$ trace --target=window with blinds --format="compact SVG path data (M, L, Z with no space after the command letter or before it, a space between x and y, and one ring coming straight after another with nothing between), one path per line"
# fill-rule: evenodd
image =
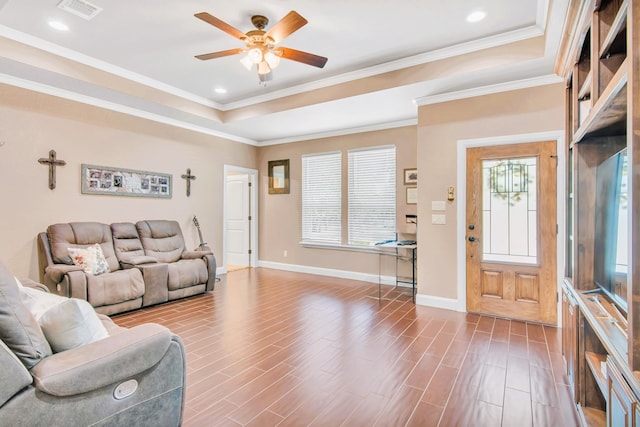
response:
M396 225L396 153L395 146L385 146L365 149L353 150L348 151L348 244L353 245L368 245L385 240L395 239Z
M341 153L336 152L302 156L302 241L336 244L341 244L341 188L342 184Z

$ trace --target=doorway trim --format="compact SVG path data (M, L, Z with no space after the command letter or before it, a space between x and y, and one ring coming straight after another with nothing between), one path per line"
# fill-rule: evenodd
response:
M249 182L251 183L250 198L251 203L250 210L250 215L252 219L250 226L250 239L251 255L249 258L250 263L249 267L257 267L258 253L258 190L258 170L230 165L225 164L223 170L223 237L222 274L226 273L227 229L227 218L226 214L227 192L226 187L227 177L230 172L249 175Z
M564 275L564 268L566 255L565 250L565 168L565 145L564 130L510 135L470 139L457 140L457 198L458 202L456 215L457 227L456 233L457 245L457 279L458 311L466 312L466 177L467 149L469 148L537 142L556 140L556 153L558 162L557 173L557 222L558 226L557 241L557 282L556 291L559 296ZM561 304L557 304L558 325L561 325Z

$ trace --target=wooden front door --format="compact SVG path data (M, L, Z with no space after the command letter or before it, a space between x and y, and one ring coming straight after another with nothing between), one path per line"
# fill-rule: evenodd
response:
M467 311L552 324L557 322L557 255L556 172L557 162L555 141L472 148L467 149L466 254Z

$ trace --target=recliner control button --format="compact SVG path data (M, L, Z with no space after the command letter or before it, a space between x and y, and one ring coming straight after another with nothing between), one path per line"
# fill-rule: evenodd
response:
M120 400L130 396L137 391L138 383L135 379L131 379L120 384L115 389L113 394L115 399Z

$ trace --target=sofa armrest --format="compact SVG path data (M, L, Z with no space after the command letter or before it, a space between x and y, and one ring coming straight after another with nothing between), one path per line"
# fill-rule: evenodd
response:
M197 259L205 257L207 255L212 255L212 252L198 251L194 251L186 250L182 253L181 258L184 259Z
M141 271L145 285L145 292L143 296L143 306L148 306L165 302L169 300L168 287L168 264L164 263L154 263L152 264L148 264L138 265L137 268Z
M63 276L69 272L74 271L83 271L83 268L78 265L54 264L45 268L45 276L54 283L58 283L62 281Z
M60 264L47 267L44 277L44 283L51 293L67 297L71 297L88 300L87 287L87 275L80 266Z
M50 292L48 288L44 285L31 279L27 278L23 278L19 279L21 284L26 287L40 290L41 291L49 293Z
M39 362L31 371L36 388L45 393L56 396L73 396L92 391L111 384L126 380L156 365L164 356L172 340L172 333L166 328L160 325L151 323L137 326L101 340L73 349L55 354Z

